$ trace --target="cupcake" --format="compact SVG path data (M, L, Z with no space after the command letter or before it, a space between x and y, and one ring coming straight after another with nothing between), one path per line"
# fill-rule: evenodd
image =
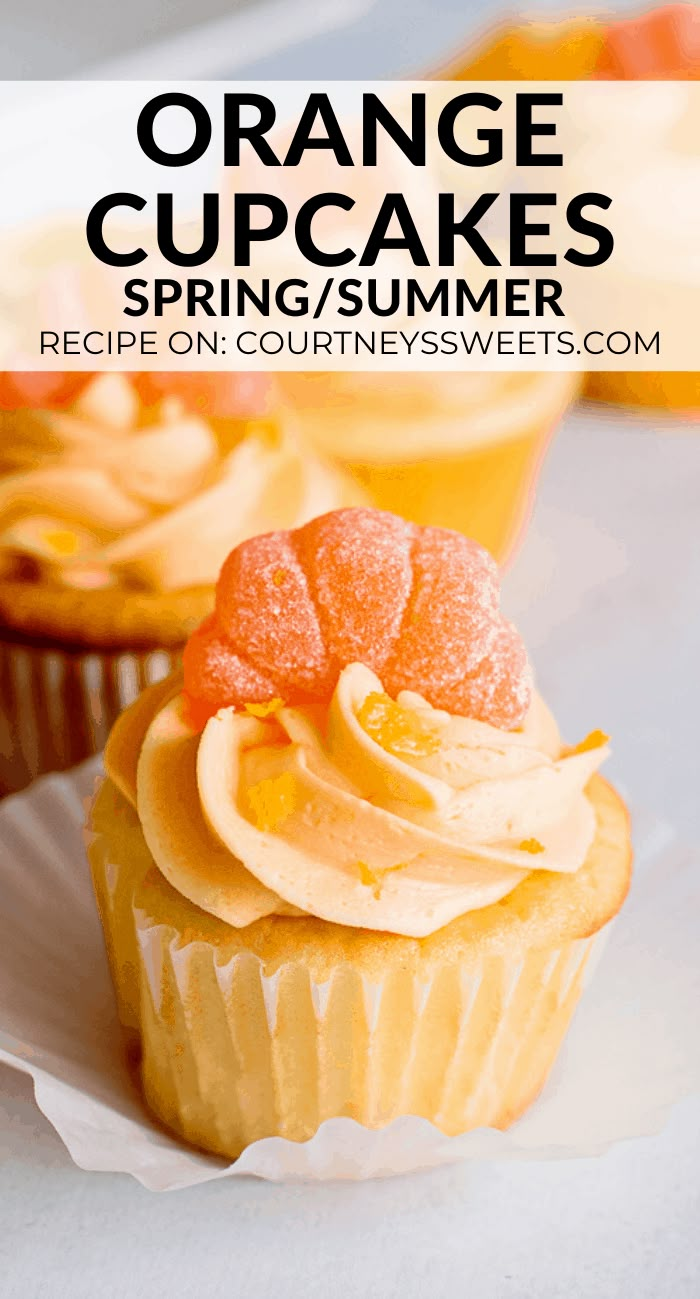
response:
M636 17L607 22L602 18L572 18L556 22L526 21L507 26L439 71L441 78L464 80L571 80L590 79L674 81L697 80L700 75L700 10L693 4L674 4L655 8ZM652 198L680 185L694 199L688 203L688 216L677 212L674 239L665 253L663 266L651 258L642 275L636 262L633 277L621 267L629 300L638 302L673 301L676 317L685 312L689 321L694 319L693 293L697 297L697 241L694 218L700 176L695 125L688 112L685 124L681 102L677 120L650 123L644 138L645 201L635 203L640 241L652 242L650 222L665 229L668 215L661 199L656 207ZM587 374L583 393L593 399L700 414L700 375L695 371L604 371Z
M255 1139L276 1135L303 1142L328 1118L344 1115L377 1129L401 1115L421 1115L449 1135L485 1125L506 1128L533 1102L547 1077L608 924L624 900L630 877L630 834L624 803L596 771L607 754L607 737L595 730L575 747L562 746L556 723L533 686L523 641L500 612L497 568L481 546L450 530L412 525L382 510L348 509L330 513L295 531L270 533L239 544L222 567L213 615L193 634L184 653L184 673L148 690L116 724L105 753L106 774L92 806L87 846L121 1017L148 1108L164 1125L192 1144L233 1159Z
M515 373L402 374L398 377L380 373L290 373L279 376L285 393L311 443L350 473L376 504L418 524L447 526L477 540L501 563L508 559L526 522L540 466L553 431L579 388L575 373Z
M298 524L332 507L358 500L356 486L303 451L272 407L266 389L250 390L250 377L229 376L218 407L211 399L212 384L209 376L131 377L112 373L93 376L5 375L0 394L0 793L16 791L41 772L69 766L102 748L116 714L148 684L172 671L188 634L212 608L214 584L221 564L233 545L265 528Z

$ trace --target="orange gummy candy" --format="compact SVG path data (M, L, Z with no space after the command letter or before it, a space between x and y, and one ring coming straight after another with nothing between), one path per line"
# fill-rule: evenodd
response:
M482 547L453 531L410 524L384 511L353 507L329 513L297 530L273 532L241 543L225 561L216 589L216 612L190 640L184 656L185 691L208 708L269 701L279 696L289 703L330 697L342 667L359 661L378 673L391 696L404 689L420 692L432 705L507 729L521 724L530 701L530 669L522 640L500 612L498 575L494 561Z
M436 705L456 714L490 721L504 729L514 729L523 719L529 705L532 685L530 668L524 644L516 629L501 616L495 637L486 656L475 671L445 689L435 701Z
M384 684L393 696L403 689L416 690L437 707L450 707L440 701L448 697L451 688L467 674L476 670L489 652L495 640L500 620L498 575L495 562L481 546L458 533L435 527L414 528L415 541L412 551L413 583L403 622L403 628L385 672Z
M309 578L309 586L317 612L319 628L329 652L338 666L359 660L381 676L399 634L412 583L411 549L414 529L401 518L380 510L358 509L353 511L339 510L324 515L301 528L297 534L297 550Z
M15 371L0 371L0 410L14 410L18 408L45 408L53 410L63 409L70 406L93 377L93 373L85 372L75 373L57 372Z
M602 79L633 80L694 80L700 76L700 10L693 4L673 4L654 9L638 17L610 24L606 28L604 45L596 67L596 76Z
M291 693L283 688L274 692L289 700L298 691L316 693L324 688L332 690L332 669L330 657L320 631L316 609L310 594L307 576L296 554L293 533L280 531L258 536L242 543L229 555L222 568L216 590L216 612L218 623L240 651L266 674L272 674L281 684L290 681ZM278 580L282 571L285 579Z
M233 645L218 626L215 615L210 615L190 637L183 652L184 690L194 704L193 719L201 724L221 708L233 705L239 707L244 705L247 700L266 701L274 699L277 693L271 680L236 653Z

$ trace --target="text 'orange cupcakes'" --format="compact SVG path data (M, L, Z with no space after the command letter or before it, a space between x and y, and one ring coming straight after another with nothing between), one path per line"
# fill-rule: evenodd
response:
M150 1110L187 1141L230 1157L261 1136L307 1140L326 1118L345 1115L376 1128L403 1114L421 1115L449 1134L511 1123L533 1101L547 1078L606 926L624 901L631 869L625 806L596 770L607 754L607 736L595 730L573 749L562 745L555 721L534 689L523 641L500 611L497 569L485 550L454 531L414 526L384 511L337 510L300 529L257 537L237 547L222 569L214 613L188 643L183 674L146 692L116 725L106 752L106 773L90 815L89 856L122 1019Z

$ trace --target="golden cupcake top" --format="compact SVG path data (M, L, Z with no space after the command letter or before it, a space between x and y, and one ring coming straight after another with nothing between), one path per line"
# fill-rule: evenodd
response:
M241 928L264 916L308 914L342 925L423 937L464 914L504 898L532 872L573 873L583 864L595 836L596 818L585 787L607 753L606 737L595 731L575 749L563 748L556 724L534 687L524 643L500 611L497 571L487 552L458 533L412 525L379 510L338 510L292 532L279 531L244 542L226 560L217 587L215 612L191 638L185 652L184 677L146 693L116 726L106 752L107 773L137 809L145 840L160 871L182 895L230 925Z

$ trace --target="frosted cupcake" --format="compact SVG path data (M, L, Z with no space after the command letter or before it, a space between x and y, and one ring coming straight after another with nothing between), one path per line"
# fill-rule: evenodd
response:
M162 397L157 376L133 384L127 375L105 374L97 377L5 376L0 413L0 728L0 793L18 789L40 772L69 766L102 747L115 716L147 684L170 672L189 633L212 608L214 583L222 561L236 542L265 528L298 524L329 508L357 499L357 489L311 455L302 452L261 389L254 394L244 384L236 406L229 397L225 417L207 409L205 418L183 395ZM207 376L187 378L191 389L208 394Z
M218 583L215 614L189 639L183 676L155 686L119 720L106 750L106 771L90 816L89 856L123 1024L151 1112L186 1141L232 1158L255 1139L273 1135L305 1141L327 1117L347 1116L379 1128L402 1114L421 1115L449 1134L512 1123L540 1092L561 1043L605 927L623 903L631 871L626 808L597 770L607 753L606 737L595 731L573 749L562 745L555 721L533 687L524 645L500 612L497 571L487 552L454 531L416 526L377 510L341 510L292 532L276 532L241 544L226 561Z
M578 389L577 375L562 373L469 373L459 374L291 373L280 376L282 387L312 444L353 475L375 504L418 524L444 526L461 531L484 545L500 563L508 558L527 520L540 466L550 438Z
M460 55L439 73L444 78L474 80L568 80L591 79L676 81L697 80L700 75L700 12L694 4L675 4L654 8L637 17L608 22L601 18L578 17L554 22L524 20L504 27L499 33ZM656 243L656 231L667 223L663 202L655 204L654 197L680 188L689 195L687 221L680 211L663 266L650 261L644 273L623 271L630 301L673 301L676 317L694 319L693 293L697 299L697 239L693 220L700 183L695 126L689 114L685 124L680 118L666 123L650 120L644 135L644 196L637 204L639 239ZM700 375L696 372L618 371L589 373L583 390L588 397L635 406L648 406L700 414ZM653 239L646 234L654 221Z

